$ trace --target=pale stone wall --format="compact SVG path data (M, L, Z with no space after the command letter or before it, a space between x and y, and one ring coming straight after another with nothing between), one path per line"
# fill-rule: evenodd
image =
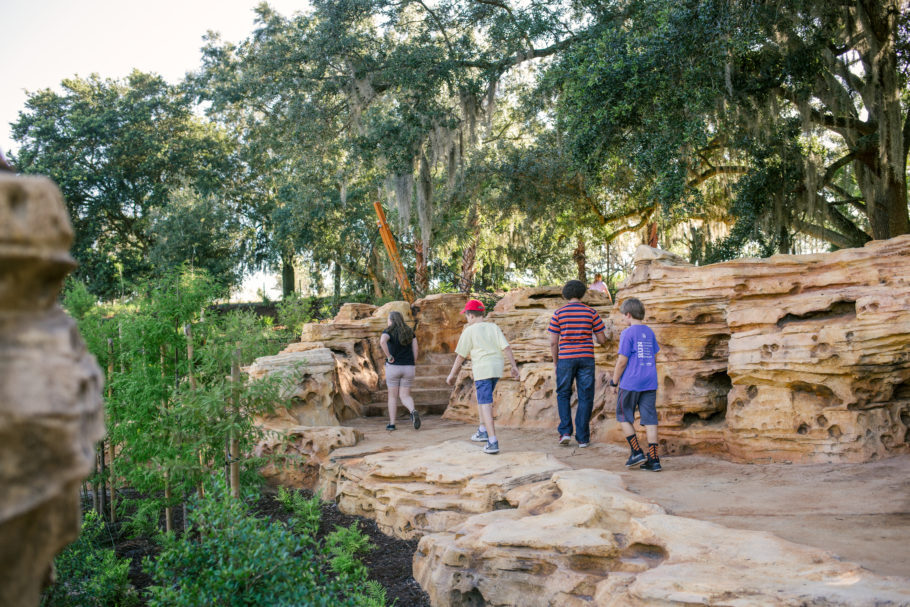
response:
M73 235L60 193L53 183L43 178L27 178L0 174L0 488L0 605L11 607L38 605L42 584L48 580L54 556L78 535L80 523L79 485L91 471L94 457L93 444L103 436L102 374L93 357L88 353L72 319L61 310L56 301L64 278L75 265L68 253Z
M587 300L604 318L608 343L595 351L598 368L592 429L595 440L622 440L614 421L614 399L606 386L613 368L620 333L628 324L617 311L621 301L637 296L646 305L646 323L654 329L660 344L658 405L663 449L670 453L711 452L746 461L866 461L910 451L910 235L834 253L740 260L698 268L671 254L644 246L636 254L635 270L617 294L617 306L609 306L590 291ZM557 287L520 290L506 295L489 318L501 326L511 342L521 369L521 380L502 379L496 393L496 418L506 426L556 427L555 380L547 344L546 325L553 310L563 303ZM446 418L474 422L476 415L470 373L463 371L446 413Z

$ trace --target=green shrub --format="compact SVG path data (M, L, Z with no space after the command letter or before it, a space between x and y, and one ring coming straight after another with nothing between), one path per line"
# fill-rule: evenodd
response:
M130 509L135 506L135 510L126 517L122 529L128 538L148 538L157 535L159 518L163 506L158 500L147 498L148 499L131 500L123 501L121 509Z
M93 511L88 511L83 521L79 538L60 553L55 560L57 579L54 585L45 591L41 605L47 607L127 607L138 604L138 596L128 579L129 559L117 557L113 549L105 547L105 541L109 536L99 515Z
M276 305L277 320L278 324L284 325L292 335L297 336L304 325L312 320L312 310L314 302L309 298L303 297L296 293L292 293L284 298Z
M163 536L162 550L155 561L146 558L145 569L152 577L155 585L149 588L148 604L152 607L175 607L204 605L235 606L260 605L284 606L309 605L316 607L352 606L359 605L360 586L354 586L342 576L331 576L321 565L322 560L311 543L305 542L280 522L270 522L253 516L242 501L227 497L223 484L207 492L204 499L194 498L189 516L190 532L179 538L170 533Z
M294 531L308 537L315 539L319 529L321 514L321 497L318 492L309 499L305 498L302 493L295 491L291 492L280 486L277 498L279 502L294 515L289 522Z

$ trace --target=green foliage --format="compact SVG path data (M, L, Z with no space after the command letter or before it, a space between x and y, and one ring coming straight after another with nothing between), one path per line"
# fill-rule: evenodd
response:
M127 607L138 604L138 596L128 579L129 559L118 558L113 549L105 546L111 539L99 515L90 509L85 515L78 539L65 548L55 559L56 581L44 594L41 603L42 607Z
M48 175L60 186L77 236L72 251L79 264L76 274L96 294L108 298L117 293L121 276L129 282L142 280L173 267L155 268L150 255L164 234L155 228L153 216L170 206L172 191L185 186L204 196L220 190L226 176L232 172L232 142L216 124L197 119L188 97L156 75L134 71L123 81L92 77L65 79L61 84L61 92L45 89L29 94L26 107L12 126L13 137L20 145L13 161L23 173ZM195 231L198 235L204 226L199 224Z
M252 515L242 501L230 498L222 484L210 488L205 499L193 501L190 511L191 532L179 538L171 534L164 536L161 552L155 560L146 560L145 567L155 583L150 587L148 604L152 607L186 607L208 604L237 606L248 605L275 605L352 606L361 604L355 598L355 588L345 579L328 575L318 567L318 556L297 536L279 522L269 522Z
M302 493L295 491L288 491L283 485L279 490L277 498L280 503L294 515L290 522L292 529L303 536L315 538L319 530L321 514L321 496L318 492L308 499L304 497Z
M111 395L105 400L109 441L117 447L113 465L121 481L146 497L134 504L135 511L124 524L131 535L150 535L158 524L160 507L176 505L210 476L223 473L225 442L231 436L237 440L242 453L250 453L261 432L251 423L255 416L271 412L281 399L284 382L294 378L273 377L251 382L242 374L236 384L230 381L232 365L247 365L258 356L273 354L282 344L273 340L272 331L252 314L233 313L218 315L206 311L220 288L204 271L171 272L165 278L147 285L143 293L128 304L96 306L80 314L79 327L90 350L109 373L106 382ZM245 455L240 463L244 487L250 484L248 473L261 463ZM64 301L74 309L86 301L78 287L71 288ZM192 330L194 356L188 360L186 327ZM166 485L173 497L168 503L161 497Z
M62 304L65 310L77 321L81 321L86 315L98 302L97 297L91 294L83 282L72 278L67 278L62 295Z
M282 299L277 305L277 320L278 324L285 326L291 335L298 336L304 324L313 321L313 307L314 301L310 298L304 297L296 292Z
M122 529L126 536L132 538L147 538L156 536L159 532L158 525L162 504L160 500L149 498L124 501L121 505L121 510L130 512L123 522Z

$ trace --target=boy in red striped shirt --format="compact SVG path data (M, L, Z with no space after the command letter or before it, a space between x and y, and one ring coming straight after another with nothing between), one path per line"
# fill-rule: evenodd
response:
M568 446L573 430L570 404L573 380L579 393L575 421L576 439L580 448L588 447L590 440L589 425L593 404L595 377L594 347L593 342L595 338L601 345L606 344L605 327L597 312L580 301L587 291L585 284L577 280L570 280L563 286L562 295L568 302L554 313L548 328L556 378L557 404L560 418L559 433L559 444Z

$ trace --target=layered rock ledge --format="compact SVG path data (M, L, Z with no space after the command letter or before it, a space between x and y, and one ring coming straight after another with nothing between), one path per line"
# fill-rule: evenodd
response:
M910 604L910 579L881 577L823 551L787 542L769 534L731 529L701 521L668 515L658 505L646 502L625 491L619 476L600 470L559 471L546 481L513 489L506 497L512 507L474 516L446 532L423 536L414 560L415 577L428 592L435 607L452 607L468 605L581 606L621 607L713 605L747 607L823 605L883 607Z
M648 606L652 605L795 606L811 605L882 606L910 605L910 578L881 576L820 549L786 541L766 532L731 529L714 523L668 514L661 506L628 491L619 474L594 468L574 469L550 454L529 450L504 451L489 457L467 440L447 440L439 444L411 449L368 438L358 446L334 450L321 470L319 484L324 496L336 500L341 511L374 519L385 532L405 539L421 538L414 560L415 577L430 596L434 607L495 605L548 606ZM467 429L451 423L429 431L440 434L462 433Z
M601 313L607 327L607 347L596 350L597 378L592 426L594 440L623 440L612 424L614 403L606 384L615 361L619 335L628 324L617 310L622 301L634 296L646 304L646 323L654 329L660 344L658 403L662 449L669 453L714 453L737 461L850 462L867 461L910 451L910 239L908 235L854 249L815 255L780 255L765 259L747 259L700 267L689 265L675 255L644 246L637 251L634 271L617 293L617 306L610 306L591 291L584 301ZM547 344L546 324L554 309L563 303L557 287L519 290L505 295L488 318L500 325L513 346L520 369L520 381L504 377L495 391L497 420L506 427L556 427L555 382ZM448 420L471 421L476 414L469 372L463 372L445 415Z

